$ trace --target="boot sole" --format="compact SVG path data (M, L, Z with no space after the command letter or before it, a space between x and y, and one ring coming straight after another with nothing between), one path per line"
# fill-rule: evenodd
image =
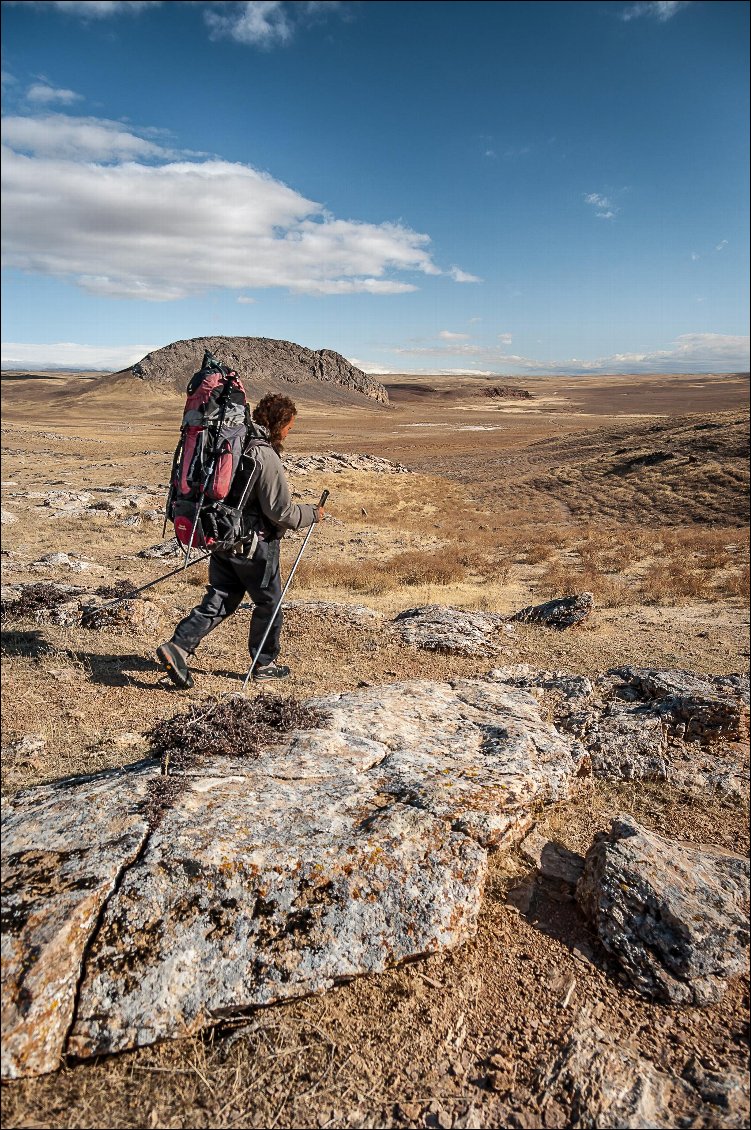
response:
M160 647L156 653L158 659L173 683L180 689L190 689L194 684L189 672L185 678L178 670L172 662L168 654Z

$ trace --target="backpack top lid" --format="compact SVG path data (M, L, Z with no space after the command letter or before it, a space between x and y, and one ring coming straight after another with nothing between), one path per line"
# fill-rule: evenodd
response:
M218 376L229 385L235 384L242 387L236 372L216 359L209 351L205 351L201 367L191 378L186 389L187 396L192 396L201 384L208 378L212 376Z

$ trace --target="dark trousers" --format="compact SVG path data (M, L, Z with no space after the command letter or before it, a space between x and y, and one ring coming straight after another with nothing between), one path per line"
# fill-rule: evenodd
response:
M209 567L209 583L204 599L177 625L171 641L191 655L204 637L236 610L247 592L254 604L249 633L249 650L252 657L262 640L281 595L278 541L260 541L252 558L220 553L212 554ZM281 608L273 623L257 663L262 666L275 661L279 653L282 622Z

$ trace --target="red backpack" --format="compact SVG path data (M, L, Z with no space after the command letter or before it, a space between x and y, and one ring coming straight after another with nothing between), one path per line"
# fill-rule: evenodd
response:
M228 548L236 543L240 535L240 512L226 503L243 451L250 421L250 412L244 387L236 372L219 362L206 350L201 368L192 378L187 387L187 398L181 428L181 436L174 455L165 518L174 522L176 537L186 549L186 562L191 548Z

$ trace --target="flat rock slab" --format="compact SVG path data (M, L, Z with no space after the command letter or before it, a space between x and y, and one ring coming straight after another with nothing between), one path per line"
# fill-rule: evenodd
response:
M584 871L577 887L577 899L594 926L603 945L615 957L632 987L643 996L678 1005L714 1003L722 998L728 977L741 973L746 966L749 941L748 905L749 895L749 859L706 847L700 849L659 835L644 828L629 817L623 815L614 821L609 835L597 839L585 857Z
M502 652L502 641L507 642L505 618L497 614L460 610L437 605L429 605L402 611L393 619L392 626L404 643L422 649L473 657L493 657Z
M7 942L9 1006L19 1018L6 1031L6 1074L16 1076L53 1070L63 1055L89 1056L180 1037L244 1010L324 990L345 979L386 969L406 959L459 945L475 932L490 845L510 845L526 831L540 805L562 796L587 756L581 746L543 720L537 703L528 693L491 680L414 681L332 696L311 703L330 716L325 728L291 733L255 760L216 758L180 778L178 794L156 829L145 831L146 791L159 785L153 766L136 765L117 774L57 783L19 795L10 802L3 842L11 901L33 897L33 913L17 914L19 925Z

